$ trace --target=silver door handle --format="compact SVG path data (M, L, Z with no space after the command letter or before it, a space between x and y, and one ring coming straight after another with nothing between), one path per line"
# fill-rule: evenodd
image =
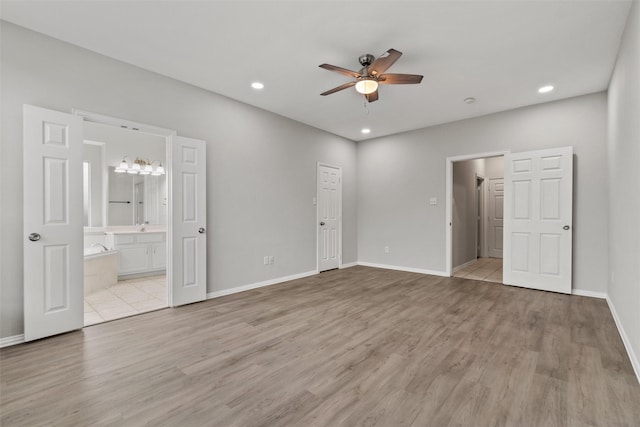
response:
M321 223L320 221L320 226L324 226L325 224L326 223L322 221Z
M570 228L570 226L569 225L565 225L564 227L563 225L563 230L569 230Z
M39 241L41 239L41 235L37 233L31 233L28 237L30 241Z
M198 229L198 231L200 234L204 234L206 230L204 230L206 229L202 227Z

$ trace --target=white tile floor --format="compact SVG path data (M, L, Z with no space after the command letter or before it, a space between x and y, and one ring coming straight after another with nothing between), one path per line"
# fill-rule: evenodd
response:
M502 283L502 274L503 260L499 258L479 258L473 263L460 270L456 271L453 275L454 277L458 277L476 280L500 283Z
M167 299L167 293L166 276L163 275L120 281L115 285L103 290L84 296L84 324L87 326L103 322L163 308L168 306Z

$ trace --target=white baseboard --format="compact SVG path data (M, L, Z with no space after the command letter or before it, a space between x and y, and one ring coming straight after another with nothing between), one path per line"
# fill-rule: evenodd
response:
M318 270L311 271L297 274L273 279L268 280L251 284L245 285L213 292L207 294L207 299L215 298L233 294L245 291L268 286L277 284L310 276L318 274Z
M461 265L457 266L453 268L453 273L465 268L479 260L477 259L473 259Z
M11 337L0 338L0 348L6 347L19 344L24 343L24 334L19 334L21 335L9 336Z
M608 295L607 294L606 300L609 307L622 340L627 351L627 353L635 373L638 381L640 384L640 364L639 360L637 356L634 352L628 337L624 329L617 313L613 304Z
M572 295L591 297L596 298L603 299L607 299L607 294L602 292L598 292L586 290L578 289L572 289Z
M446 277L451 277L446 272L408 267L389 265L364 262L359 261L357 264L362 266L378 268L394 270L410 272L431 275Z
M343 264L339 267L342 269L353 267L358 265L358 263L357 262L354 262L350 263Z

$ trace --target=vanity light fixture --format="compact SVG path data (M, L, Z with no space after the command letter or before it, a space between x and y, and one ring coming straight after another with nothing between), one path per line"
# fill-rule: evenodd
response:
M147 160L136 158L132 165L130 167L125 156L119 166L115 168L115 173L122 173L146 175L151 175L155 176L164 175L165 171L160 161L156 160L151 162ZM159 166L157 166L154 170L153 163L158 162Z
M119 166L115 168L115 172L118 173L126 173L129 167L125 156L122 161L119 165Z
M159 162L159 166L150 174L153 176L157 176L165 174L165 171L161 163L162 162Z

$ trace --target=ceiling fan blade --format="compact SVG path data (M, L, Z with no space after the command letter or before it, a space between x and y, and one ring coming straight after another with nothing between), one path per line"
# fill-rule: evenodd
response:
M379 75L383 73L400 58L403 53L394 49L389 49L389 50L376 59L369 65L368 69L370 74L374 76Z
M320 94L323 96L325 96L342 90L350 87L355 86L356 82L350 82L348 83L347 83L329 90L322 93Z
M423 75L403 74L382 74L378 79L378 84L417 84L421 82L423 78Z
M366 94L364 95L368 102L373 102L378 100L378 92L376 89L376 91L369 94Z
M357 78L361 77L361 74L355 71L350 70L332 65L328 64L322 64L318 67L331 71L334 71L339 73L350 77Z

